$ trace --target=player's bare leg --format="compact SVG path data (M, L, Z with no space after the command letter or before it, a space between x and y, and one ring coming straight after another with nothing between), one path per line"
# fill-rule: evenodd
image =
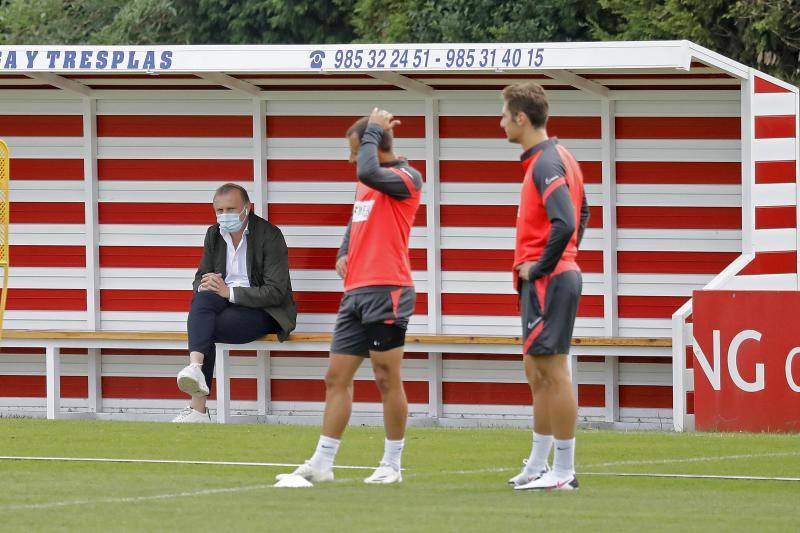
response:
M333 466L340 444L341 438L349 421L352 409L353 387L353 379L364 358L358 356L331 353L325 378L326 392L326 399L322 431L315 451L311 458L293 472L289 474L281 474L277 476L278 482L277 486L299 486L294 483L292 478L300 477L312 483L326 482L334 479Z
M328 368L325 377L326 395L325 408L323 420L322 435L334 439L341 439L351 416L353 393L353 379L363 360L360 356L345 355L331 353Z
M533 481L549 471L549 457L553 442L553 433L550 419L549 404L549 396L542 393L542 388L537 386L537 381L541 381L541 376L538 376L534 360L537 356L523 355L525 374L531 390L532 398L533 427L531 452L521 472L508 480L508 484L512 486L524 485Z
M524 361L525 374L532 392L533 408L533 428L535 432L544 435L553 435L549 412L549 395L545 394L541 383L542 377L534 363L536 357L528 355L523 355Z
M401 472L401 460L408 413L408 406L401 375L401 371L404 347L400 346L386 351L380 352L371 351L371 360L377 386L382 398L384 414L384 423L386 435L384 454L379 466L373 474L364 481L368 483L383 484L396 483L402 481Z
M404 348L403 346L383 352L371 352L371 360L376 384L382 398L384 413L384 423L387 439L394 440L404 439L408 413L408 404L401 376L401 371Z
M577 419L577 405L566 353L565 354L526 357L532 360L534 378L533 389L535 394L534 405L542 400L546 405L545 417L547 421L544 426L552 429L555 447L553 469L537 479L515 488L525 490L575 490L578 486L574 470L575 430ZM536 410L537 415L541 412Z
M568 357L565 353L556 355L529 357L533 362L535 368L534 385L534 390L538 391L535 401L541 396L546 405L548 415L546 422L543 422L542 429L552 430L555 439L561 440L574 438L577 419L577 403L575 397L571 375L568 364Z

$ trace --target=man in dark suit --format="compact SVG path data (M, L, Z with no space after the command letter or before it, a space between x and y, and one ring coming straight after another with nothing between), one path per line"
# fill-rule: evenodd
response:
M296 307L293 299L289 271L287 246L279 228L252 213L250 200L245 189L236 184L228 183L218 188L212 200L218 223L208 228L205 239L203 255L193 283L194 292L187 327L189 340L190 364L179 372L177 378L178 388L192 397L191 405L183 410L173 421L182 423L211 421L205 404L211 388L215 360L215 342L239 344L253 341L268 333L277 333L279 341L285 340L296 325Z

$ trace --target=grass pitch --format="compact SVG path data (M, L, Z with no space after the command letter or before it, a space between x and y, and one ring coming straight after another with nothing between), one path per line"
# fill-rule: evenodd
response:
M530 431L511 429L409 429L406 441L404 484L397 486L369 486L360 482L370 471L337 469L336 482L307 489L271 489L275 474L291 468L246 466L182 464L0 461L0 529L12 531L66 530L267 531L493 531L524 529L575 531L694 531L794 531L800 518L800 482L608 476L603 473L659 473L783 477L800 477L800 440L799 436L735 434L682 434L647 432L580 431L576 457L581 488L577 493L513 493L505 480L518 471L530 447ZM312 452L320 429L314 427L250 425L178 425L174 424L0 419L0 456L82 457L289 463L303 462ZM375 466L382 453L383 433L380 428L349 428L336 463L343 465Z

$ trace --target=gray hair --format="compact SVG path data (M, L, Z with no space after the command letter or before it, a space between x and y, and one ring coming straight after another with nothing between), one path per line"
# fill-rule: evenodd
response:
M216 199L220 195L224 195L234 190L238 191L243 201L244 205L249 205L250 201L249 196L245 188L237 184L233 183L226 183L218 188L215 192L213 199Z

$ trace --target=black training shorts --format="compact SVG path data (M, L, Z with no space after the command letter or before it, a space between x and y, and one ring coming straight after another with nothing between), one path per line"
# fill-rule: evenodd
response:
M413 287L374 286L356 289L345 293L341 301L334 330L331 348L332 353L368 357L370 351L386 351L404 345L407 326L414 309L416 295Z
M582 277L579 270L568 270L557 274L544 276L533 281L522 281L520 292L520 305L523 334L523 354L534 355L567 354L569 350L582 287Z

